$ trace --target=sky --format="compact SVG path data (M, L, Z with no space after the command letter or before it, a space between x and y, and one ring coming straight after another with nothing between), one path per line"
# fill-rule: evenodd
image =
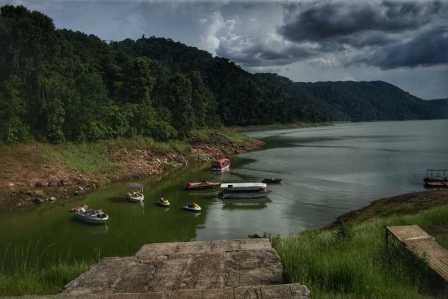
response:
M154 36L169 38L208 51L214 55L229 58L250 72L274 72L294 80L303 82L353 80L359 81L382 80L395 84L417 96L427 99L448 97L448 0L314 0L274 0L270 1L254 0L239 1L223 0L196 1L192 0L90 0L0 0L0 5L6 4L23 5L33 10L37 10L51 17L58 28L66 28L96 35L105 41Z

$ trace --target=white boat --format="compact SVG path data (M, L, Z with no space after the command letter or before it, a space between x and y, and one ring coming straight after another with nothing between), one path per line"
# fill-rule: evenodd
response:
M267 188L267 184L263 183L255 182L250 182L248 183L225 183L220 185L220 196L224 199L254 199L266 197L269 192L270 192Z
M158 206L159 205L163 207L168 207L170 206L170 202L167 200L163 198L160 198L158 202Z
M197 204L195 203L190 203L186 205L183 208L186 210L194 212L199 212L203 209Z
M143 193L138 191L133 191L135 192L129 192L128 195L128 201L133 202L140 202L144 201L144 195Z
M102 224L106 223L109 219L109 217L106 213L101 210L90 209L86 206L76 208L72 210L74 214L75 218L83 222L91 224Z
M127 197L128 201L133 202L140 202L144 201L144 196L143 185L138 183L132 183L127 186L131 189L135 189L133 191L129 192L128 191Z

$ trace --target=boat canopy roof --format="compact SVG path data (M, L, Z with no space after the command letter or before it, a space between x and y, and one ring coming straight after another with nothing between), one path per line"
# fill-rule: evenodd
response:
M128 188L135 189L143 189L144 185L140 183L129 183L128 186Z
M244 183L224 183L220 185L220 188L224 189L231 188L253 188L251 187L266 188L267 186L267 184L258 182L248 182Z

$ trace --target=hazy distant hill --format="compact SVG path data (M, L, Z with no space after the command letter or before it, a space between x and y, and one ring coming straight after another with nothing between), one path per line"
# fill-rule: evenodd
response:
M252 125L279 122L345 120L359 121L368 120L420 119L447 117L445 101L424 101L386 82L336 82L296 83L275 74L250 74L226 58L214 57L205 51L166 39L153 37L107 43L94 36L68 30L56 30L51 19L41 13L28 11L25 7L3 6L0 12L0 141L7 142L21 141L31 138L53 142L95 140L124 136L143 135L162 140L186 136L195 128L225 125Z
M428 101L431 106L432 116L435 118L448 118L448 98L444 99L436 99L430 100Z

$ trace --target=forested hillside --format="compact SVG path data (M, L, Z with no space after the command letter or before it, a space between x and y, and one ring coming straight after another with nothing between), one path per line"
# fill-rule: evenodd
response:
M341 82L295 83L285 78L271 74L250 74L229 60L213 56L206 52L167 39L151 37L107 43L92 35L66 30L56 30L52 20L39 12L32 12L21 6L2 6L0 21L0 141L8 143L33 139L55 143L67 141L86 141L139 135L161 140L186 137L192 129L225 125L250 125L300 121L421 119L447 117L448 112L438 108L446 102L428 102L413 96L390 84L383 82Z

